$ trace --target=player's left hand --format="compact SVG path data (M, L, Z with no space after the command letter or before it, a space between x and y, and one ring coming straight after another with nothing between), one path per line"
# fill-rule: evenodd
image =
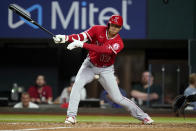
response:
M65 35L55 35L53 38L54 42L57 44L61 43L65 43L67 41L68 37Z
M68 45L67 48L67 49L71 50L79 47L82 48L83 48L83 46L84 42L77 40L73 38L73 42Z

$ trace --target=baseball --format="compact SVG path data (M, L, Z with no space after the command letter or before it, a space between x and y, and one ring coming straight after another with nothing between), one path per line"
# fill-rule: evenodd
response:
M94 78L95 79L99 79L99 75L95 75Z

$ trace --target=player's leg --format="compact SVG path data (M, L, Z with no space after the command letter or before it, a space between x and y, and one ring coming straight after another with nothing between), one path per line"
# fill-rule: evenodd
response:
M127 98L122 96L121 94L115 78L114 73L112 70L109 73L108 70L105 74L105 72L103 72L100 74L100 78L99 80L102 85L109 95L114 102L118 104L123 106L124 107L130 112L132 116L142 121L143 121L150 116L147 115L149 114L144 113L136 104Z
M76 79L72 88L70 96L69 104L67 114L67 116L72 116L70 117L74 116L74 118L77 114L79 101L80 101L80 94L81 90L85 85L93 80L94 76L94 74L92 68L90 66L90 62L86 59L83 63L76 76Z

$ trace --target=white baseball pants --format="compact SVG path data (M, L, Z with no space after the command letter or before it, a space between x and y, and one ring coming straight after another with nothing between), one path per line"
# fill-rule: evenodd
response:
M108 67L102 68L94 66L89 60L89 58L86 58L81 67L76 77L76 79L71 91L69 104L67 114L69 116L75 116L77 115L78 107L80 99L80 92L82 88L84 88L85 85L90 82L94 79L94 75L98 74L99 75L100 75L99 81L103 87L107 92L110 96L111 99L116 103L124 107L129 111L131 115L137 119L142 120L147 117L148 117L148 114L144 113L136 104L127 98L121 95L116 79L114 75L114 67L113 65Z

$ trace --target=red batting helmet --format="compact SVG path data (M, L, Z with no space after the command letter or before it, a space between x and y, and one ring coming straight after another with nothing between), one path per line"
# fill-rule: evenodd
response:
M108 23L111 24L115 24L121 26L123 25L123 20L121 16L119 15L112 15L110 18Z

